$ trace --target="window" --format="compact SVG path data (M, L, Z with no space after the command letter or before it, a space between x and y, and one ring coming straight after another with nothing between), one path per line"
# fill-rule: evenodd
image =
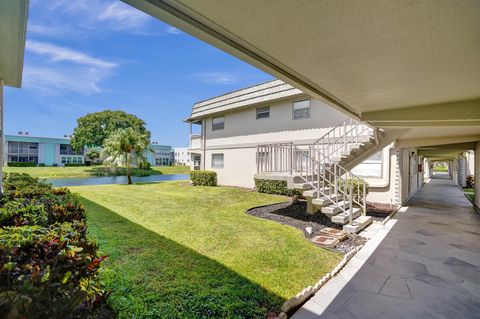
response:
M212 154L212 168L223 168L224 166L224 154Z
M66 157L61 157L61 163L64 164L66 163Z
M382 152L377 152L366 160L365 161L366 163L370 162L371 163L381 163L382 159Z
M256 119L267 118L271 117L270 116L270 107L268 106L264 107L260 107L256 109Z
M12 161L27 162L31 162L38 163L38 143L20 142L16 142L8 141L8 158Z
M79 152L78 153L73 149L72 148L70 144L60 144L60 154L63 155L79 155L83 153L83 149Z
M382 178L383 164L383 155L381 151L376 153L352 169L353 173L361 177L378 178Z
M219 116L221 117L216 117L212 118L212 131L217 130L223 130L224 128L224 116Z
M305 119L310 118L310 100L304 100L302 101L297 101L293 103L293 119Z

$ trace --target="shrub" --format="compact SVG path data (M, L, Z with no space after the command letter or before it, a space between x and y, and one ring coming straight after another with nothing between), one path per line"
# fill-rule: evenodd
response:
M474 175L469 175L468 177L467 175L466 182L466 186L467 188L471 188L475 186L475 180Z
M73 223L56 224L49 227L34 226L12 227L6 227L0 230L0 263L1 301L8 304L9 308L18 311L25 318L64 318L79 310L94 304L101 298L103 292L98 289L97 273L100 263L105 258L97 255L97 244L86 239L85 226L80 220Z
M258 179L254 179L255 183L255 187L257 191L261 193L274 194L290 196L297 196L302 194L298 191L294 190L287 187L287 181L283 180L276 180Z
M54 167L58 167L58 164L57 163L53 163L52 166Z
M138 166L139 169L145 170L149 170L151 167L151 166L150 162L146 162L148 161L144 162L141 162Z
M85 166L85 164L83 163L65 163L64 166L67 167L76 167Z
M368 184L365 180L358 178L350 178L343 180L339 180L339 188L343 189L344 185L346 185L347 193L349 190L351 184L354 194L354 200L358 202L360 202L360 198L357 194L361 193L363 190L363 186L365 183L365 197L367 196L369 192L369 188Z
M44 163L40 163L39 162L38 167L44 167L47 165Z
M193 185L196 186L217 186L217 176L216 172L213 171L195 170L191 172L190 177Z
M11 161L7 163L7 166L14 167L33 167L37 166L37 164L32 162L21 162Z
M0 312L24 318L66 318L81 312L90 311L106 296L98 280L98 271L100 263L105 257L98 256L98 244L87 239L87 229L85 221L85 210L75 195L65 188L54 189L51 185L43 183L27 174L11 174L4 175L4 194L0 202Z

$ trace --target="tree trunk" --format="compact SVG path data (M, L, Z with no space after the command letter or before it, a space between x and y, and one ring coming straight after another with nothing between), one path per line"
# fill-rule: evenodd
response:
M130 152L127 156L127 172L128 184L132 184L131 173L130 169L131 161L131 155Z

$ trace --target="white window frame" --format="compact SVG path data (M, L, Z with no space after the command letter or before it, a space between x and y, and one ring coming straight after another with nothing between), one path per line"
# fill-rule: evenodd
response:
M224 167L224 154L222 153L212 153L211 158L211 167L214 168L219 169L223 169ZM221 156L221 165L215 165L215 162L214 157L216 156Z
M357 176L363 178L380 179L384 178L384 167L385 163L384 162L385 160L383 151L380 151L374 154L364 161L358 164L357 166L363 165L365 168L365 166L374 165L380 165L380 173L379 175L371 174L361 174L360 172L356 173ZM372 159L372 157L377 156L378 153L380 155L380 159Z
M223 116L212 117L212 131L223 130L224 130L225 126L225 116L221 115ZM223 119L223 121L224 122L215 124L214 121L217 119ZM221 124L221 128L220 126ZM219 127L216 127L217 126Z
M311 100L309 99L305 99L301 100L297 100L293 102L292 107L292 116L293 120L310 119L311 115ZM296 111L303 110L307 109L308 109L308 116L306 117L296 117L295 112ZM303 102L308 102L308 107L304 107L296 110L294 106L298 103L302 103Z
M260 107L256 108L256 118L257 120L262 119L270 118L270 106L262 106L264 107ZM267 114L267 116L260 116L258 115L263 115L261 114Z

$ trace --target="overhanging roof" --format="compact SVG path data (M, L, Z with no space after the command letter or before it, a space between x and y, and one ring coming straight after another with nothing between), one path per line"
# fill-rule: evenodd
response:
M304 95L304 93L288 84L280 80L275 80L263 83L232 92L206 100L195 103L193 107L191 117L186 121L192 121L200 119L205 116L215 114L222 113L256 105L270 102L295 96Z
M28 0L0 0L0 79L4 79L5 85L16 87L21 87L25 45L28 5Z
M471 127L470 135L480 135L480 1L451 1L447 0L429 1L332 1L328 0L310 1L227 1L205 0L123 0L139 9L222 49L292 85L311 96L317 98L338 109L379 127L410 127L413 135L418 127L426 126L425 132L432 137L439 136L435 126L449 127L443 134L457 136L465 124Z

